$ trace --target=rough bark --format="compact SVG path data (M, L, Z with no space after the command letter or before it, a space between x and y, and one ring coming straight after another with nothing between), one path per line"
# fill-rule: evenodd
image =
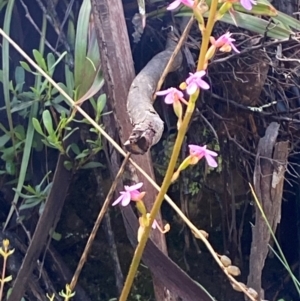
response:
M272 228L272 231L275 233L277 225L280 221L281 215L281 204L284 178L284 174L286 169L288 153L288 141L276 143L279 127L279 123L272 122L267 129L264 137L259 141L257 154L254 173L254 187L258 200L260 201L265 214ZM262 272L269 249L268 245L270 241L270 232L266 223L256 205L255 225L252 230L252 240L249 267L248 286L253 288L258 292L261 299L264 299L264 292L261 286Z

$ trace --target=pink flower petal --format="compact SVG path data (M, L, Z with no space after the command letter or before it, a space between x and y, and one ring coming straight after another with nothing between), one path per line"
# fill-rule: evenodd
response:
M206 149L205 153L206 151L206 155L207 154L210 156L218 156L218 154L216 152Z
M123 194L122 193L119 197L119 198L116 199L112 204L112 206L114 206L121 202L123 198Z
M172 10L177 8L181 3L181 1L180 0L176 0L170 4L167 8L167 10Z
M183 4L189 7L193 7L194 5L194 1L192 0L181 0L182 4Z
M209 84L204 81L205 80L199 79L197 81L199 87L205 90L209 89L210 88Z
M161 96L169 94L170 90L169 92L169 89L165 90L162 90L155 93L156 95Z
M207 162L210 167L217 167L218 164L217 163L215 159L211 156L207 154L206 153L205 158Z
M188 145L190 152L196 153L201 152L202 152L206 150L206 146L201 147L201 146L190 144Z
M231 46L233 50L237 53L240 53L240 51L236 48L234 44L231 43Z
M136 184L135 184L131 186L124 186L126 191L133 191L139 189L143 186L143 183L141 182Z
M156 219L154 219L152 226L153 229L156 229L158 227L158 223Z
M131 200L135 200L134 201L138 200L141 194L139 191L135 190L136 191L131 191L130 194Z
M250 0L241 0L240 2L243 7L247 10L251 10L254 4L255 5L256 5L256 1Z
M174 94L173 93L169 93L165 98L165 100L164 100L166 104L173 104L174 102Z
M186 79L186 83L189 84L194 81L194 74L193 73L189 73L190 76Z
M179 90L173 87L169 88L169 89L158 92L155 93L158 95L166 95L165 100L164 100L166 104L173 104L175 100L182 98L183 98L183 93Z
M215 159L212 157L214 157L218 155L216 152L209 150L208 150L206 145L202 147L203 146L193 145L194 144L188 145L189 147L190 155L195 157L200 160L204 155L209 166L213 167L217 167L217 163Z
M199 78L200 76L200 78L204 76L206 73L206 71L202 70L200 71L198 71L193 74L195 77Z
M129 205L129 204L131 200L131 196L129 192L125 192L127 193L124 193L122 200L121 205L125 207L125 206Z
M186 89L187 93L190 95L194 94L197 90L198 88L197 84L193 82L194 83L189 84Z

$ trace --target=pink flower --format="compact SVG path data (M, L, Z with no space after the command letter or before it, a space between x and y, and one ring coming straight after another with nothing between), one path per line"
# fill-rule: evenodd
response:
M138 189L140 189L143 185L143 183L137 183L137 184L130 186L124 186L125 190L120 192L120 197L111 205L114 206L120 203L121 203L121 205L125 207L126 206L130 203L131 200L136 201L140 200L144 193L139 192Z
M240 53L240 51L235 47L236 46L232 43L235 42L235 39L231 38L232 33L227 32L221 36L220 36L215 42L213 38L212 40L212 44L216 46L214 47L220 48L220 50L224 52L229 52L232 48L236 53Z
M195 94L194 93L198 90L196 89L201 88L205 90L209 89L211 87L201 78L207 73L203 70L201 71L196 72L193 74L194 73L189 73L190 75L186 80L187 85L186 90L189 95Z
M159 228L160 227L156 219L154 219L152 226L153 229Z
M255 5L258 3L254 0L240 0L240 4L247 10L252 10L253 5Z
M206 145L202 147L197 145L189 145L190 156L191 156L197 159L198 162L201 158L205 157L205 158L207 162L210 167L217 167L217 163L215 159L212 157L216 157L218 155L216 152L209 150L208 150Z
M189 7L193 8L194 4L194 1L192 0L176 0L170 4L167 8L167 10L171 10L175 9L181 4L185 5Z
M177 89L172 87L173 88L169 88L169 89L157 92L156 91L156 95L161 96L166 95L165 99L165 103L168 104L172 104L177 101L183 98L183 93Z

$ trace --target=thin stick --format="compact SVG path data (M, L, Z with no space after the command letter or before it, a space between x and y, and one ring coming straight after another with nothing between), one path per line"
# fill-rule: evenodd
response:
M79 276L86 261L89 252L96 235L102 220L110 204L110 202L116 189L117 185L117 184L123 173L126 165L130 157L130 153L127 153L127 154L123 162L109 191L106 198L104 203L100 211L96 221L90 235L77 267L70 284L70 289L73 291L77 283Z
M194 16L192 16L189 21L184 30L173 53L172 54L167 65L158 82L157 86L156 91L159 91L165 80L166 76L167 76L175 58L180 50L184 42L185 42L191 28L194 20ZM156 97L154 93L154 100L155 98Z

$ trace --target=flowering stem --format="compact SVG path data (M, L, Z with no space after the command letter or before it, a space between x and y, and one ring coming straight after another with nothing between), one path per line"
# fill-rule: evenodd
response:
M216 19L216 14L218 6L218 0L212 0L211 3L208 20L205 28L202 32L202 37L201 46L197 67L197 71L203 70L204 68L205 60L205 56L207 52L208 47L210 38Z
M5 277L6 265L7 260L7 256L4 256L3 259L2 276L1 274L0 292L0 300L2 300L3 296L4 285L5 281L4 282Z
M178 134L175 142L174 147L168 167L160 190L153 205L150 216L149 226L145 227L144 231L136 248L124 286L119 301L126 301L128 296L137 270L151 229L151 226L155 218L158 213L162 203L165 195L171 183L171 181L182 144L190 122L193 112L195 108L195 97L191 96L187 108L183 121L178 131ZM207 51L209 43L209 38L211 34L215 20L216 10L217 10L218 0L212 0L209 16L206 28L203 32L203 37L197 71L202 70L205 62L205 55Z

